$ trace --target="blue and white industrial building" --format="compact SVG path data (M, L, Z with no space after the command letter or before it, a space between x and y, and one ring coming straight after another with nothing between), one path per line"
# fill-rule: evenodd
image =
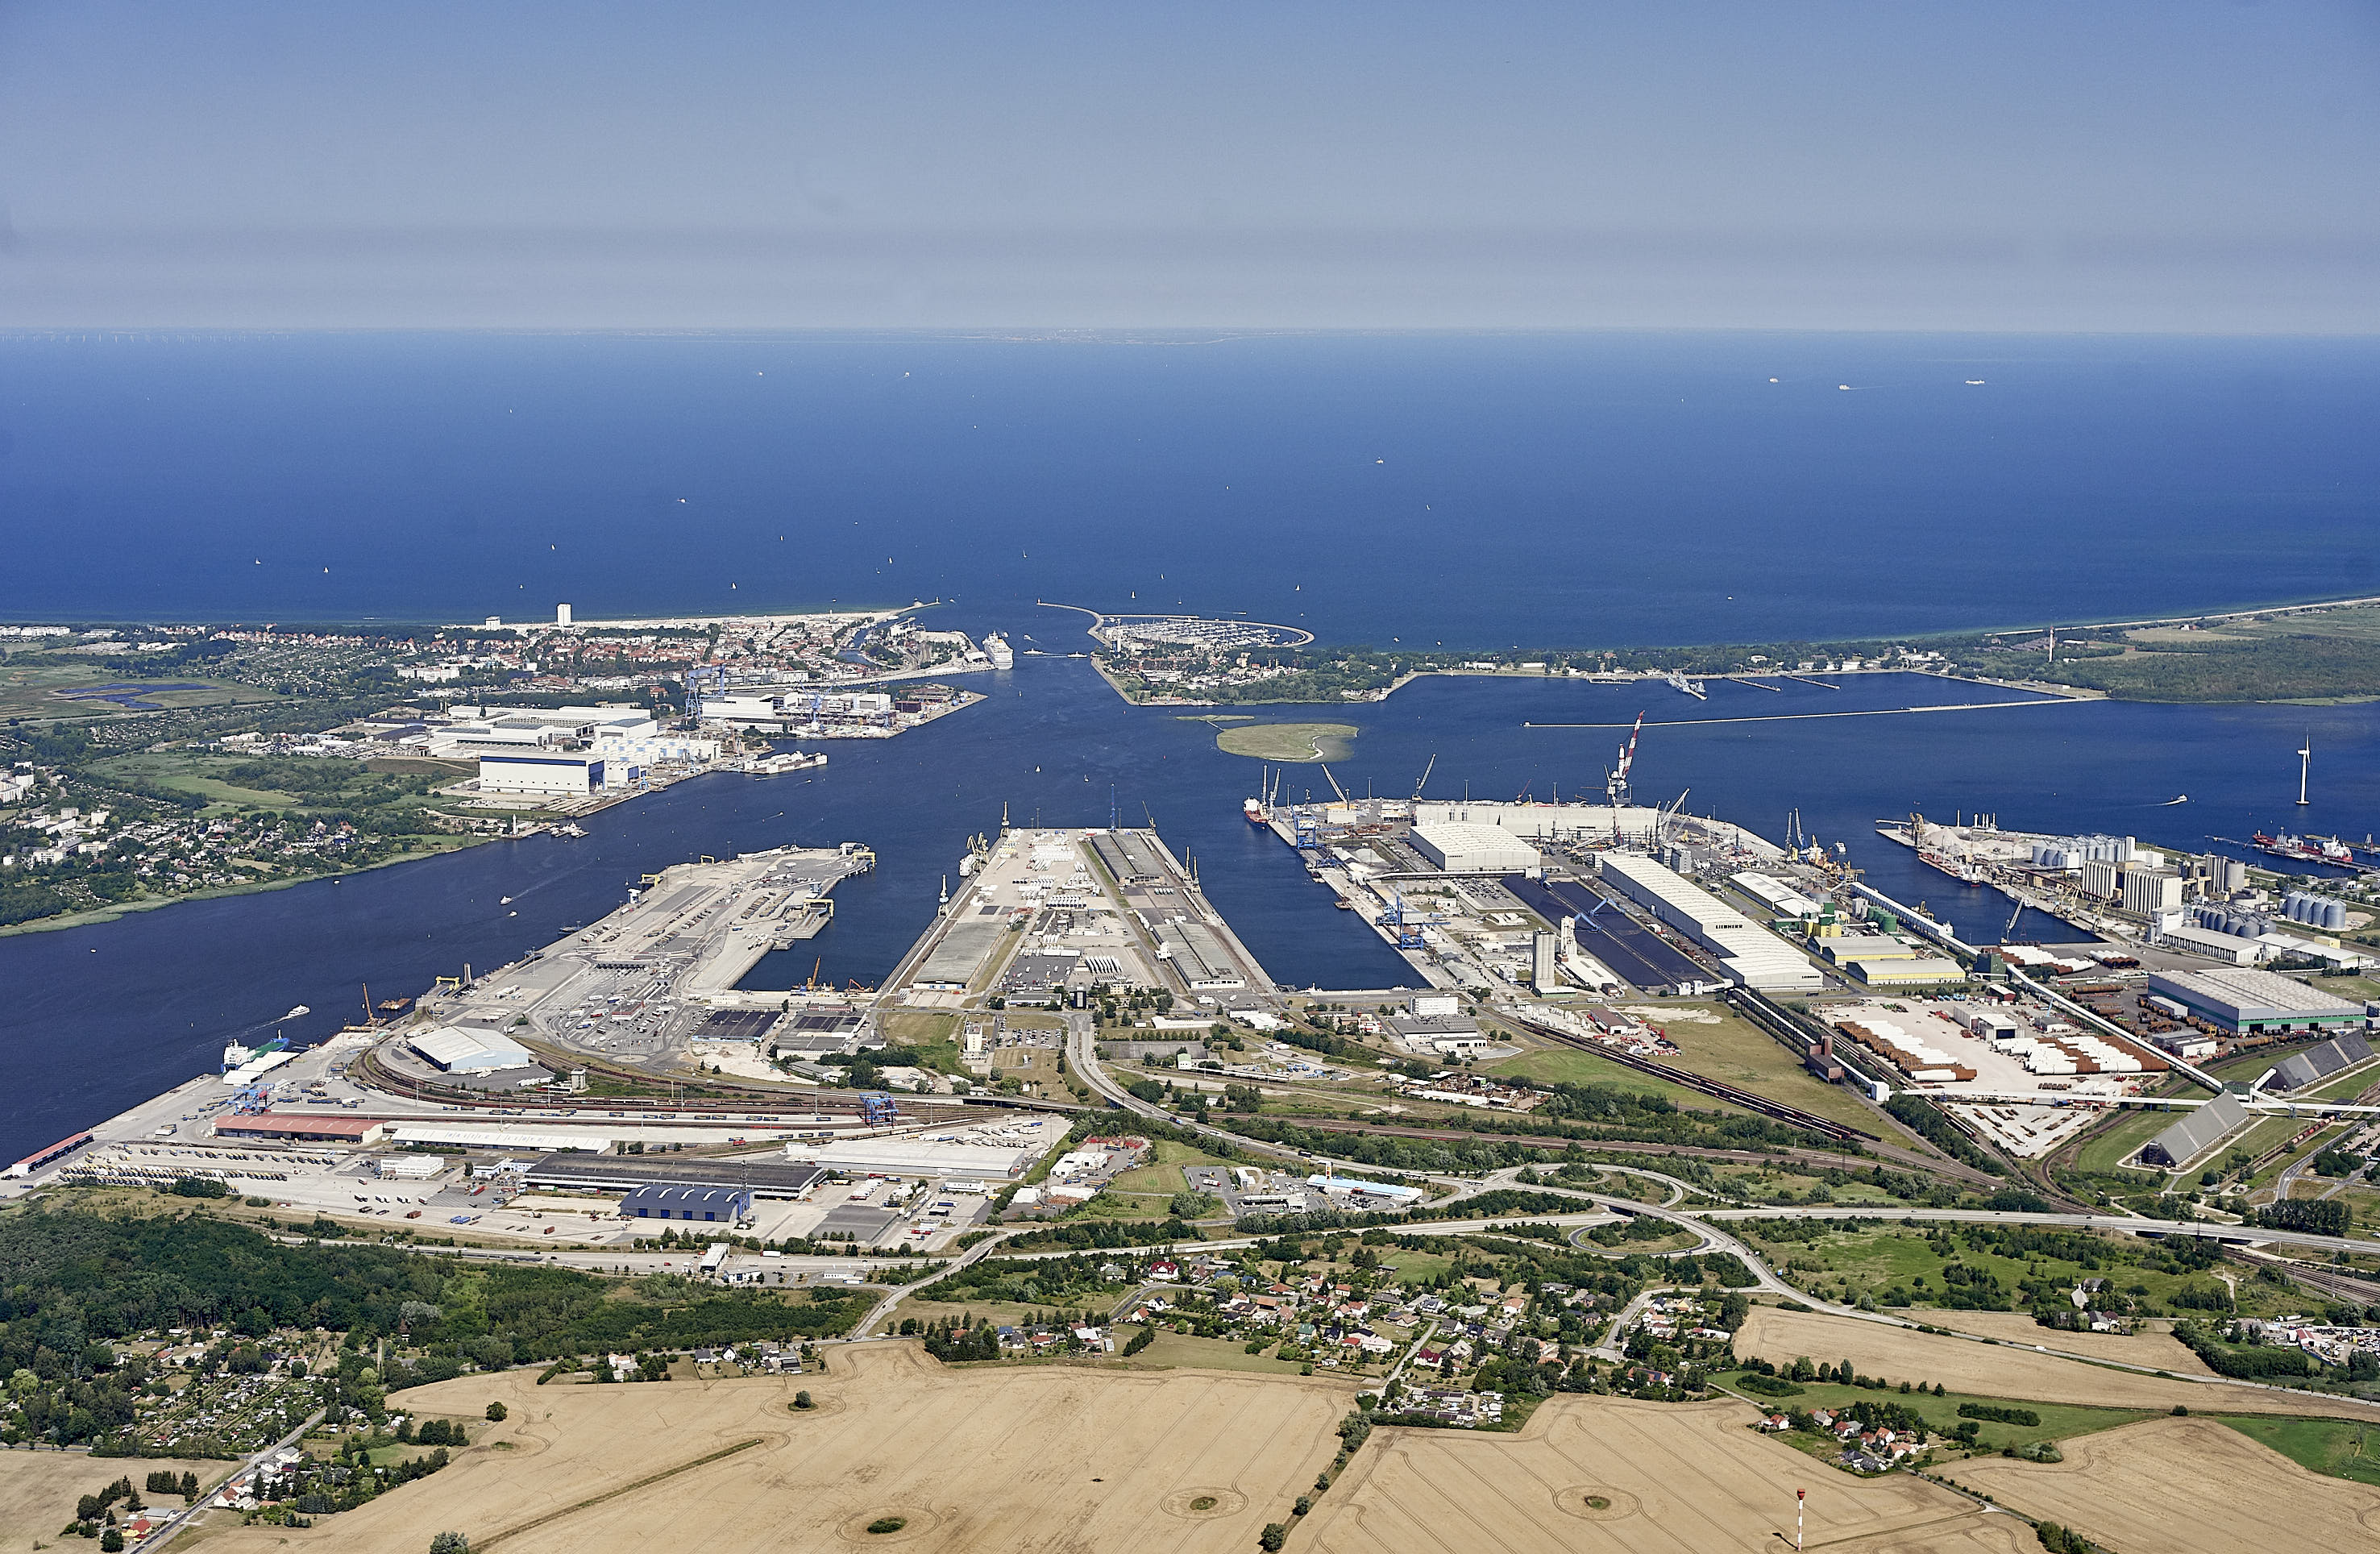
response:
M754 1196L748 1188L719 1185L650 1184L635 1188L623 1197L620 1212L624 1218L728 1224L751 1217Z

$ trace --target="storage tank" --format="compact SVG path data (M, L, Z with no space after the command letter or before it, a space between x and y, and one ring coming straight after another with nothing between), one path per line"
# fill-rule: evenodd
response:
M2347 928L2347 909L2343 904L2336 901L2328 901L2323 904L2322 927L2328 930L2339 930Z

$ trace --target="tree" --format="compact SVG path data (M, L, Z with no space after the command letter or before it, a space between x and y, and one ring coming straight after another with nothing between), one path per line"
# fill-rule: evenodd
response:
M485 1411L485 1418L492 1422L502 1422L507 1417L508 1410L504 1402L497 1401L489 1403Z
M796 1390L792 1406L796 1410L806 1411L814 1408L815 1404L810 1392L806 1390Z
M469 1554L468 1539L465 1535L457 1532L446 1531L434 1535L430 1544L430 1554Z
M99 1546L103 1554L120 1554L126 1546L124 1536L119 1527L108 1526L102 1536Z

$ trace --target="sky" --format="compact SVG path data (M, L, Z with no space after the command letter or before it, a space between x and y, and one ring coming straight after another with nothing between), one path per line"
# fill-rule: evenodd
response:
M1701 4L1096 3L390 4L0 0L0 327L1006 328L1708 328L2350 333L2380 330L2380 5L2176 0Z

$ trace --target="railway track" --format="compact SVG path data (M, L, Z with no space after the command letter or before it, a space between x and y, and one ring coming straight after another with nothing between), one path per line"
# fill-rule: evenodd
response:
M741 1087L706 1075L704 1088L730 1093L684 1098L625 1096L558 1099L540 1095L531 1103L540 1109L619 1113L630 1119L662 1113L681 1120L697 1120L708 1115L744 1115L756 1112L799 1111L806 1113L856 1114L860 1110L860 1092L824 1089L793 1092L782 1089ZM424 1082L391 1071L371 1050L354 1060L350 1073L363 1085L396 1096L492 1113L521 1112L526 1099ZM1068 1114L1086 1110L1079 1103L1046 1101L1016 1097L987 1097L962 1102L904 1096L899 1101L905 1121L929 1123L964 1122L989 1110L1027 1111ZM634 1070L571 1056L567 1066L585 1066L590 1074L638 1085L653 1085L657 1077ZM562 1054L542 1054L563 1063Z
M1625 1050L1519 1016L1512 1021L1540 1037L1598 1057L1740 1108L1838 1142L1864 1147L1883 1142L1876 1135L1690 1071L1664 1064Z
M1787 1160L1821 1168L1864 1172L1877 1164L1876 1159L1789 1147L1753 1150L1633 1140L1578 1139L1560 1136L1520 1135L1403 1124L1382 1124L1327 1119L1297 1119L1294 1124L1301 1129L1352 1135L1370 1134L1446 1142L1508 1142L1533 1148L1580 1150L1698 1159L1726 1163L1760 1164Z
M2380 1282L2354 1277L2339 1270L2303 1264L2290 1259L2270 1260L2244 1256L2227 1248L2227 1257L2230 1261L2259 1269L2277 1267L2292 1280L2329 1295L2361 1304L2380 1303Z

